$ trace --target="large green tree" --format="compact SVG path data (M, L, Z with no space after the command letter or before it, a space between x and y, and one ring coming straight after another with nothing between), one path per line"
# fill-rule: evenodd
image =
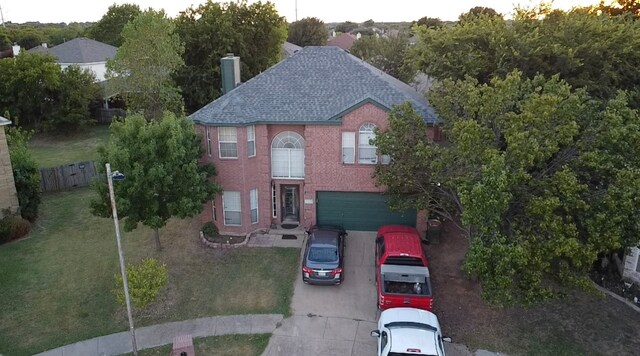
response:
M61 72L60 79L60 84L58 88L58 103L56 113L45 124L48 131L55 131L61 133L72 132L85 129L96 121L91 117L91 109L99 104L102 97L102 87L96 81L95 74L91 71L74 65L66 68Z
M287 41L302 47L307 46L321 46L326 44L328 35L324 22L317 18L313 17L308 17L294 22L289 25L288 37Z
M417 66L424 72L437 80L449 78L460 79L470 76L482 83L488 83L495 76L503 77L515 69L520 70L527 78L533 78L538 73L550 76L557 74L575 88L586 88L591 95L598 98L608 99L616 95L618 89L630 91L632 102L639 103L635 93L640 88L640 22L623 16L602 16L578 10L566 13L559 11L550 12L547 7L533 9L519 9L516 17L511 24L496 16L475 16L454 26L448 26L437 30L421 27L416 30L420 40L412 49Z
M210 179L215 173L215 167L200 165L199 160L202 154L201 138L197 134L191 121L185 117L176 117L173 113L165 112L160 120L148 121L140 114L128 116L124 122L114 122L111 126L111 135L108 145L99 147L98 170L101 174L105 175L105 164L110 163L113 170L117 170L125 175L125 179L114 184L115 195L119 217L124 218L124 230L131 231L140 223L155 230L156 249L161 250L159 231L171 217L186 218L200 213L204 203L212 198L220 189ZM92 213L98 216L111 217L111 210L108 189L106 180L95 180L93 187L98 195L91 203Z
M241 80L246 81L275 64L279 61L287 30L285 19L278 14L273 4L257 2L248 5L246 1L219 4L209 0L196 8L190 8L181 13L176 20L176 31L185 45L184 59L185 65L176 75L177 82L181 87L187 111L192 112L199 109L221 95L220 59L230 53L238 55L241 61Z
M53 57L46 55L29 53L25 52L20 54L15 60L0 60L0 112L14 121L19 118L19 125L32 127L39 129L42 123L47 121L54 116L57 110L60 81L60 68Z
M177 114L183 113L183 103L180 91L173 78L173 73L184 65L182 57L184 49L179 37L174 31L175 25L166 15L163 11L149 9L124 26L122 33L124 41L122 45L117 51L115 57L107 62L107 71L106 76L109 80L108 85L111 92L120 93L124 98L129 110L133 112L142 112L146 118L151 120L160 118L165 110L169 110Z
M141 13L139 6L135 4L126 4L117 5L115 3L109 7L107 13L103 15L101 19L87 30L88 37L104 43L119 47L123 44L123 40L122 31L125 25Z
M377 68L394 77L408 83L414 79L416 73L416 69L412 62L405 60L407 50L409 46L408 39L402 35L386 37L364 36L359 40L354 43L350 51L354 55L368 62Z
M387 187L394 203L399 206L413 205L456 221L460 218L471 242L464 268L482 281L484 298L502 304L537 302L563 292L568 287L592 288L587 274L598 255L640 244L640 114L629 107L627 94L620 92L607 101L592 100L583 89L575 91L557 76L547 79L540 75L527 79L519 72L511 72L503 79L496 78L482 85L476 79L456 80L446 79L430 91L429 99L442 121L448 144L439 146L428 139L425 125L408 104L391 111L388 131L380 132L375 142L381 154L390 154L392 164L378 166L376 172L378 183Z

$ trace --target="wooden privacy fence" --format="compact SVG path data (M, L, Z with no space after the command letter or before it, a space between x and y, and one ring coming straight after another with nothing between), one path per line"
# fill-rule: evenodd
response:
M45 168L40 170L41 180L41 192L50 192L66 190L78 187L82 187L90 185L93 179L97 174L97 170L93 161L83 161L51 168Z

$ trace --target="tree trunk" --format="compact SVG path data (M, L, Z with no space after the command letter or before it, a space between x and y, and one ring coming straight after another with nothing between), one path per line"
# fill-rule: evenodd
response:
M160 241L159 230L160 229L156 228L154 230L154 235L156 246L156 251L159 252L162 250L161 242Z
M617 253L615 252L613 253L612 254L613 260L618 272L621 277L624 275L624 265L623 261L619 258Z

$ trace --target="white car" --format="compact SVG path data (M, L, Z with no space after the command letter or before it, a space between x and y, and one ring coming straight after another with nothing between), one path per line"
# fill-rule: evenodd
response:
M415 356L419 355L430 356L445 356L444 347L443 342L451 342L450 338L442 337L440 325L435 314L427 311L413 308L392 308L382 312L378 322L378 329L371 332L371 336L378 338L377 356Z

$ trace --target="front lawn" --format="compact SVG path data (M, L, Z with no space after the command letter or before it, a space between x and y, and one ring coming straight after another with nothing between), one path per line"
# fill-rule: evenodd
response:
M30 238L0 246L0 354L11 355L31 354L89 338L127 330L126 312L124 307L117 304L111 292L114 286L114 275L119 272L113 220L93 217L89 212L88 203L93 194L89 188L44 195L40 217ZM132 232L122 234L126 262L137 262L146 257L156 257L168 265L169 283L156 302L144 310L134 310L136 326L142 326L207 316L252 313L288 313L299 253L298 249L252 249L248 248L217 250L204 248L196 236L201 224L196 220L173 220L160 232L164 251L155 253L151 230L141 227Z
M97 159L97 146L101 143L106 143L109 138L109 125L96 125L84 132L75 133L68 136L56 135L45 133L41 133L34 136L29 144L29 149L36 160L40 168L44 168L55 167L69 163L73 163L81 161L89 161Z
M236 356L238 355L247 356L259 356L266 348L271 334L257 334L253 335L234 335L216 336L194 339L194 350L197 355ZM151 349L141 350L138 353L139 356L165 356L171 354L172 348L171 344ZM133 354L131 353L126 355L129 356Z

